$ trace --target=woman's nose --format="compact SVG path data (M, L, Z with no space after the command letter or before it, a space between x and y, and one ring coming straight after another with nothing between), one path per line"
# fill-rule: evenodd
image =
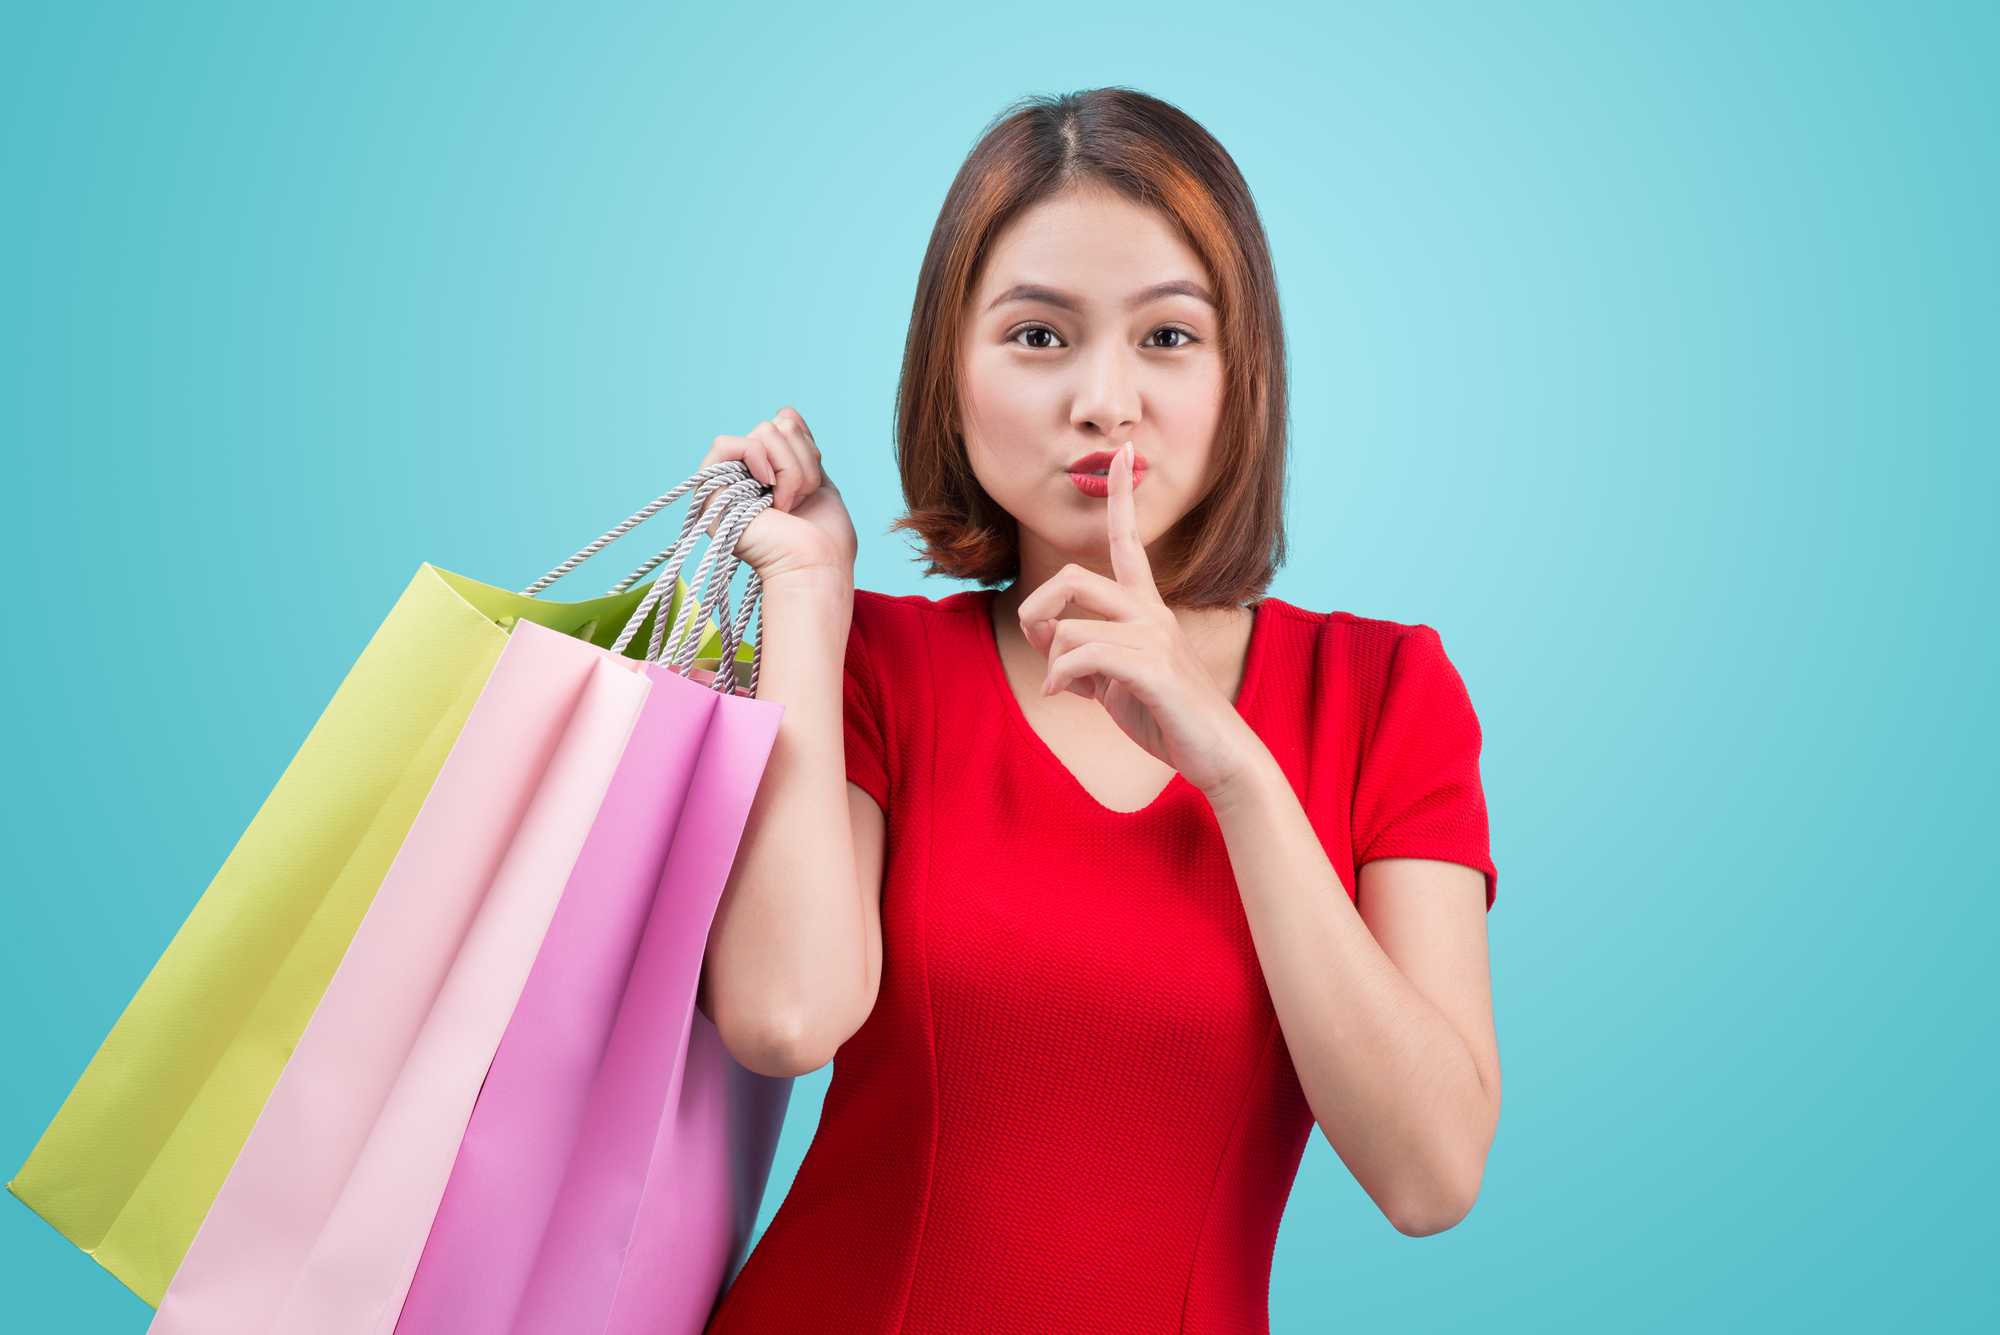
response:
M1072 426L1084 430L1092 430L1120 444L1138 424L1141 412L1141 401L1134 367L1122 347L1108 341L1080 361L1081 380L1073 397L1070 418Z

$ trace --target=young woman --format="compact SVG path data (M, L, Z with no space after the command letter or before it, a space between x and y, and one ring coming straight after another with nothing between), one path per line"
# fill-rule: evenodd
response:
M786 1201L714 1318L715 1332L1262 1331L1272 1247L1298 1161L1314 1122L1391 1222L1410 1235L1450 1228L1474 1203L1500 1106L1483 921L1492 893L1476 721L1461 683L1429 628L1306 612L1262 595L1283 552L1284 357L1275 279L1249 190L1221 145L1174 107L1126 90L1031 102L990 129L951 186L924 261L906 350L896 430L907 518L934 572L1001 588L930 601L853 591L854 532L805 421L792 409L714 446L708 460L740 458L777 493L740 548L765 581L763 694L788 710L709 943L702 1001L731 1051L753 1071L795 1075L835 1061L818 1133Z

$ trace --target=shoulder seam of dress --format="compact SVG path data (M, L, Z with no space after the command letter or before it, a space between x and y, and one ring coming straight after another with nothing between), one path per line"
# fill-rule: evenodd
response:
M1281 599L1267 598L1258 603L1260 610L1268 608L1291 620L1317 625L1323 628L1341 625L1396 632L1399 637L1414 631L1427 630L1437 633L1428 623L1406 623L1384 618L1363 617L1343 611L1313 612L1285 602Z
M958 590L941 599L933 599L921 594L887 594L876 591L856 588L854 592L857 602L864 598L877 603L912 609L920 613L937 613L950 616L956 616L982 610L978 605L945 607L946 602L984 591L980 590Z

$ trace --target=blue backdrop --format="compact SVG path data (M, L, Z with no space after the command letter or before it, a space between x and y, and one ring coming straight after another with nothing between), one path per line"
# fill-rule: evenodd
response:
M858 515L864 586L933 593L884 529L898 507L889 451L891 396L919 254L948 180L984 121L1018 94L1125 82L1181 103L1232 148L1258 195L1278 259L1295 377L1294 556L1274 591L1297 603L1438 626L1483 716L1501 898L1491 921L1508 1102L1480 1206L1457 1230L1422 1242L1395 1235L1320 1141L1309 1151L1279 1243L1270 1304L1276 1331L1964 1329L1995 1320L1994 746L2000 9L1980 3L957 6L72 3L0 13L0 435L6 484L4 1051L0 1169L18 1164L420 560L517 586L689 469L710 439L794 402L809 416ZM11 1199L0 1204L0 1326L23 1331L140 1332L147 1309ZM825 1074L802 1082L773 1199L808 1140Z

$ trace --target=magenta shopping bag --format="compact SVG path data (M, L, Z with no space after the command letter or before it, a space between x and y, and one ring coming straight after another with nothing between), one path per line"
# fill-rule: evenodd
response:
M403 1312L398 1335L506 1335L513 1330L699 1332L745 1244L764 1186L791 1082L755 1076L732 1061L693 1002L707 933L782 713L781 707L719 692L651 666L653 686L480 1096Z
M483 1078L652 682L639 663L530 623L517 624L397 857L166 1293L152 1327L156 1335L262 1335L266 1332L361 1332L392 1325Z

